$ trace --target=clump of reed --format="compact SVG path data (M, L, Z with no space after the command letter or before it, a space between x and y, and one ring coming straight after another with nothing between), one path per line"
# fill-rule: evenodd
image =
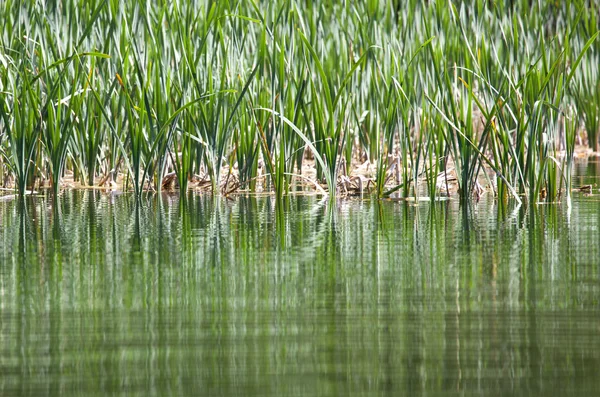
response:
M570 174L578 134L585 130L589 147L598 152L599 107L597 1L530 4L524 1L404 2L323 2L287 0L265 1L155 1L150 7L139 0L122 5L115 0L76 2L72 0L22 3L6 0L0 7L4 17L0 24L0 172L5 186L14 186L20 195L46 184L58 195L64 178L85 187L118 181L138 197L146 190L160 191L173 181L181 192L206 183L215 194L244 190L271 189L278 198L288 194L294 181L310 180L316 191L334 196L358 179L361 192L370 186L377 197L427 195L433 200L448 194L467 201L487 190L504 200L557 201L570 189ZM371 170L371 176L355 174L359 164Z

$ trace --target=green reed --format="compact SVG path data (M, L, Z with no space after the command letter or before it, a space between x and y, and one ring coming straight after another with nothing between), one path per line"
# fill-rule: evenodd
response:
M22 196L32 186L49 184L58 194L64 176L88 185L120 180L138 196L145 190L161 190L165 175L174 176L182 196L193 181L207 181L214 193L261 189L273 190L278 198L288 194L294 181L309 179L320 193L325 182L328 195L337 195L339 184L353 179L357 166L365 164L375 177L364 176L379 197L394 194L419 196L424 188L432 200L445 193L469 200L489 190L503 200L525 196L532 202L559 200L563 191L571 189L567 172L571 168L581 119L590 147L598 151L599 110L597 1L549 2L502 1L426 2L319 2L300 0L157 1L150 5L137 0L122 6L115 0L34 2L21 4L8 0L1 5L0 38L0 167L7 186L14 186ZM305 164L315 165L316 179L302 174Z

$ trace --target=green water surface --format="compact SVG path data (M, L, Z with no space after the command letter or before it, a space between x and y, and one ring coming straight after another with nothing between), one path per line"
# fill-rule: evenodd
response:
M455 202L413 205L405 202L352 199L332 203L317 197L292 197L279 204L269 197L218 198L206 195L191 195L185 200L166 195L148 195L137 205L131 195L93 192L64 192L59 201L44 197L0 202L0 395L112 395L301 396L577 396L600 396L600 197L576 194L570 211L565 204L500 208L492 199L464 207Z

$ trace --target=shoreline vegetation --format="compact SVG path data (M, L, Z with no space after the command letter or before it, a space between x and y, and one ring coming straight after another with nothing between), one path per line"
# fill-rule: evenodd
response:
M474 200L484 194L493 194L501 202L570 202L572 168L576 158L599 154L600 56L598 0L554 2L506 1L314 1L310 0L166 1L120 3L115 0L25 2L6 0L0 6L3 18L0 22L0 182L3 191L22 197L30 191L49 187L55 195L65 188L113 189L133 192L137 198L145 191L178 190L183 197L188 190L210 191L216 194L267 193L279 197L300 192L337 196L364 194L382 197Z

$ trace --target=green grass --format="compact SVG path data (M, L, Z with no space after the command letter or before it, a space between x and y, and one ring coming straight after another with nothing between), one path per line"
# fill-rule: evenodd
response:
M368 160L373 173L369 184L376 197L428 195L432 200L447 193L465 201L479 197L484 186L501 200L556 201L569 194L575 143L579 134L597 152L600 113L598 1L547 2L470 0L462 2L376 1L353 2L297 0L156 1L150 6L139 0L122 5L117 0L26 2L4 1L0 11L0 175L22 195L33 188L48 185L59 195L65 174L85 186L120 177L137 198L146 190L161 191L165 175L175 176L181 195L205 178L216 195L241 190L269 189L279 198L289 194L294 183L310 180L316 191L335 196L347 190L340 188L343 175L353 176L356 166ZM306 166L316 171L305 176Z

